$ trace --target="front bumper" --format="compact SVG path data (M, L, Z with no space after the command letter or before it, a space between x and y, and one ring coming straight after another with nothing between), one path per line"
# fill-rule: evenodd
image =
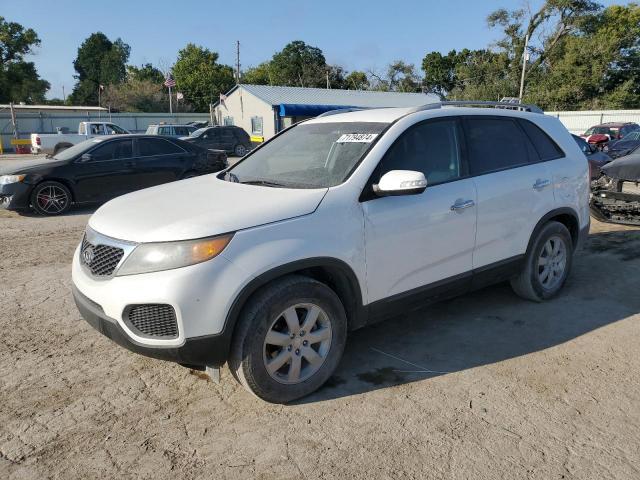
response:
M0 208L11 210L24 210L30 208L30 194L33 186L22 182L0 185Z
M185 366L194 367L218 367L225 363L228 356L231 337L230 329L224 329L220 334L189 338L185 339L181 345L168 347L155 345L142 344L132 339L119 324L116 320L107 316L100 305L94 302L84 295L74 286L73 295L76 305L82 316L92 327L119 345L135 353L157 359L175 362Z

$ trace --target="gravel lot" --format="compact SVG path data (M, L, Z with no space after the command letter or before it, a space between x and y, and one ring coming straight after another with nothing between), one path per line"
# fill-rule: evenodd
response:
M640 477L640 358L637 351L640 332L640 230L596 223L561 297L541 305L519 301L504 284L431 307L422 312L353 333L338 374L320 392L292 406L275 406L260 402L239 388L225 369L220 385L180 366L134 355L110 342L81 321L70 294L70 259L91 211L84 210L61 218L38 218L0 211L0 326L4 334L0 350L0 478L288 478L592 479L631 479Z

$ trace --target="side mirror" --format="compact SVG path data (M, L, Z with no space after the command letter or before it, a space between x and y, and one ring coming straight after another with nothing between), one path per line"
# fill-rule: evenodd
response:
M86 153L81 156L80 160L82 163L89 162L93 160L93 156L91 154L87 153Z
M374 193L379 196L415 195L424 192L427 186L427 180L422 172L406 170L392 170L383 175L378 184L373 186Z

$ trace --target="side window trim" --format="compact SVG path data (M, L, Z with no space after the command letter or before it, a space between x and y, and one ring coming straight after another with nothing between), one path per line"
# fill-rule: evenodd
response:
M362 191L359 198L359 202L363 202L373 200L381 197L374 195L372 187L375 181L374 177L380 164L384 161L388 153L404 135L412 129L427 124L453 120L455 124L458 135L458 147L460 158L460 175L455 178L431 184L428 183L427 188L431 186L437 186L465 179L470 178L467 154L466 133L462 124L462 116L457 116L442 117L425 119L417 122L411 125L402 132L393 142L382 156L378 163L373 170ZM386 129L379 138L386 133Z

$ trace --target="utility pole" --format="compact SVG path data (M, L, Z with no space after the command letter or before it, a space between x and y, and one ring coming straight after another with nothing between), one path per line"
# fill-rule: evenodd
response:
M66 103L66 100L65 89L64 85L62 85L63 101L63 103Z
M240 43L238 40L236 43L236 84L240 84Z
M528 33L525 38L525 42L523 52L523 61L521 79L520 83L519 98L520 103L522 103L524 89L524 85L525 75L527 63L529 59L529 54L527 50L528 46L529 36Z
M18 137L17 127L16 116L13 102L10 102L10 112L11 120L13 131L13 136L16 140Z
M329 69L327 69L326 72L326 89L330 89L329 74Z

